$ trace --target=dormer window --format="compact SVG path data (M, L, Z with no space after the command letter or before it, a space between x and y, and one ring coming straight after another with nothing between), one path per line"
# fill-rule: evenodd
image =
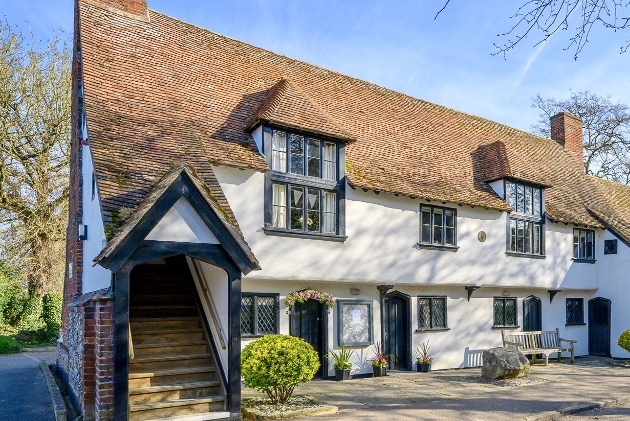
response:
M508 253L512 254L530 256L544 256L544 230L543 207L543 190L539 187L513 181L506 181L506 199L509 206L514 210L510 215L508 231Z
M342 143L312 135L276 128L264 127L264 148L271 151L266 156L271 168L266 177L265 220L264 230L267 234L343 240L345 232L343 224L343 204L345 180L341 165L344 149Z

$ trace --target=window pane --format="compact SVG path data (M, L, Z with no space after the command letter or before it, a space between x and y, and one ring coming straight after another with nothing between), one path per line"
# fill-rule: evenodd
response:
M536 188L533 191L533 214L537 216L541 216L541 190Z
M308 189L308 201L307 205L308 213L308 217L307 230L319 232L320 230L320 191L313 189Z
M441 328L446 328L446 316L445 318L446 310L446 298L433 298L432 317L432 326L434 329Z
M524 252L524 240L525 222L523 221L516 221L517 223L517 252Z
M508 182L506 184L507 190L506 197L507 195L508 204L512 209L516 211L516 187L514 183Z
M524 212L525 192L524 194L525 187L522 185L516 185L517 193L517 212Z
M445 244L450 245L455 245L455 241L454 236L455 238L454 230L455 232L454 228L446 228L445 231Z
M505 302L505 325L508 326L515 326L516 324L516 300L514 299L506 299Z
M540 225L538 224L534 224L533 227L534 228L533 235L534 235L533 240L533 253L538 254L542 253L541 252L540 241Z
M286 186L281 184L273 184L272 189L273 218L272 225L275 227L286 228Z
M525 205L524 212L528 214L533 214L532 203L532 187L527 186L525 189Z
M586 243L586 231L580 230L580 241L579 256L580 258L584 258L585 257Z
M443 232L443 210L439 208L433 208L433 244L443 244L442 236Z
M517 248L516 249L517 233L517 225L515 220L510 220L510 250L514 252L516 252Z
M303 230L304 213L303 204L304 189L300 187L291 187L290 191L291 193L291 229L298 229Z
M494 302L494 325L499 326L503 326L505 325L504 314L504 300L502 299L495 299Z
M575 229L573 231L573 254L574 258L579 258L579 230Z
M261 296L256 297L257 311L257 328L258 326L257 334L261 335L263 334L276 333L277 329L276 328L276 301L275 297Z
M241 295L241 334L254 334L253 323L254 312L253 311L253 296L249 296Z
M324 192L323 199L324 199L323 204L324 215L323 222L323 232L328 233L336 233L337 229L336 228L337 224L336 223L337 220L336 215L336 194L331 192Z
M272 136L272 170L282 172L286 172L286 132L274 130Z
M532 229L532 223L528 222L525 223L524 244L524 252L527 253L531 253L532 251L531 247Z
M323 149L323 157L324 161L322 178L332 180L336 180L337 178L336 149L336 144L332 143L326 142Z
M426 329L431 328L430 321L431 317L430 312L430 298L418 298L418 321L420 329L424 328Z
M320 166L320 144L319 140L309 138L307 143L308 173L307 175L315 177L321 177Z
M454 216L454 212L455 211L446 209L445 212L445 226L449 228L454 228L455 220Z
M585 256L583 256L587 259L593 259L594 257L594 232L592 231L586 231L586 243Z
M289 135L290 151L290 172L297 174L304 174L304 137L297 135L291 134Z

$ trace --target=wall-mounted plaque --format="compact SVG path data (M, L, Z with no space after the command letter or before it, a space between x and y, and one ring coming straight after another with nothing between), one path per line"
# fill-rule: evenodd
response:
M372 301L368 300L337 300L337 312L338 342L340 346L354 346L369 345L373 343Z

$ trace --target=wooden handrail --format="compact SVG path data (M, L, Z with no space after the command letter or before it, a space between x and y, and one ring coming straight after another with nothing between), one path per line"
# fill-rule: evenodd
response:
M205 278L199 268L195 259L190 259L201 288L203 292L203 297L207 305L210 315L210 317L215 328L221 345L221 348L225 350L227 347L224 331L217 316L217 311L211 296L206 286L206 282Z

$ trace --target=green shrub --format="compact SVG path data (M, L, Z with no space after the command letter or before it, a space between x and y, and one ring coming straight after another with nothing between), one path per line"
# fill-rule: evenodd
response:
M58 293L51 292L43 296L42 301L42 318L45 324L45 328L48 335L51 339L56 339L59 335L61 327L62 305L62 296Z
M242 373L246 386L266 393L273 403L284 403L290 398L296 385L309 382L316 373L320 365L318 354L311 345L299 338L285 335L267 335L250 343L243 349L241 365Z
M42 301L41 296L33 293L23 298L23 303L22 310L17 320L15 321L14 326L20 330L37 330L43 328L43 323L41 319L42 313Z
M622 348L629 352L630 352L630 329L628 329L621 334L618 340L618 345Z
M17 288L15 288L12 293L9 294L3 313L4 319L9 325L13 326L17 326L21 315L24 309L25 302L26 302L24 298L20 296Z
M12 337L0 336L0 355L21 352L23 347Z

